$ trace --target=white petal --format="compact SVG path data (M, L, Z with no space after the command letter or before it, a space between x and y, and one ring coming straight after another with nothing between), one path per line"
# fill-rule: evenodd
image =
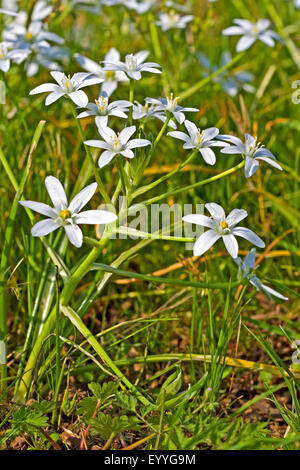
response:
M85 92L81 90L79 90L68 94L68 95L73 102L78 106L83 108L87 106L88 102L88 98Z
M83 88L88 86L92 86L103 82L104 80L103 78L97 77L95 76L88 79L86 79L78 86L77 90L79 90Z
M209 128L205 129L204 134L204 141L207 141L215 138L219 133L219 129L214 127Z
M31 232L33 236L42 237L40 236L45 236L52 232L61 226L60 225L60 224L56 222L52 219L46 219L37 223L32 227Z
M221 153L228 154L243 154L244 152L244 146L243 148L233 145L231 146L227 146L223 148L222 147Z
M261 238L257 236L254 232L247 228L243 227L236 227L232 229L232 233L237 236L239 236L249 241L255 245L261 248L265 248L265 244Z
M167 134L167 135L178 139L183 141L186 142L190 141L190 136L180 131L172 131L168 133Z
M205 205L206 209L208 210L214 219L220 220L225 219L225 213L223 208L219 205L215 203L208 203L206 204Z
M121 154L122 155L127 158L134 158L134 152L133 154L132 150L128 149L126 149L120 152Z
M289 299L278 292L262 283L261 286L262 290L268 294L266 295L269 295L274 296L283 300L287 300Z
M53 83L46 83L36 87L36 88L30 91L29 95L32 95L47 92L51 92L55 91L60 90L60 87L57 85Z
M63 96L64 94L64 92L62 90L58 89L58 90L53 92L48 95L45 101L45 105L47 106L53 103Z
M116 154L113 152L107 150L103 152L99 158L98 163L99 167L101 168L108 164L113 158Z
M247 35L241 37L237 44L236 49L237 52L241 52L248 49L250 47L251 47L254 42L255 42L256 38L255 36Z
M274 160L272 158L264 157L259 157L255 158L258 160L262 160L268 163L272 166L282 171L282 167Z
M175 111L173 114L178 123L181 124L185 121L185 116L183 112L181 112Z
M109 149L110 147L110 145L103 141L99 140L89 140L84 142L85 145L93 147L105 149Z
M192 122L188 120L186 120L185 119L184 124L191 138L194 139L195 136L198 131L198 129L196 125Z
M208 148L200 148L199 150L202 156L206 163L211 164L209 165L214 165L216 162L216 158L214 153L212 149Z
M47 191L52 201L55 208L59 210L61 210L67 207L68 203L67 204L67 199L64 188L58 179L52 176L49 176L45 178L45 183Z
M231 211L226 218L226 221L230 227L232 227L248 216L248 214L246 210L242 209L235 209Z
M117 137L115 133L112 129L108 127L104 127L98 126L98 130L99 134L103 137L106 142L110 142L110 141L115 139Z
M134 139L130 141L129 141L127 145L127 148L134 148L147 146L152 144L151 143L149 140L143 139Z
M81 66L81 67L89 72L93 73L100 76L103 75L102 69L100 65L94 61L86 57L76 53L74 56L74 57L76 60Z
M66 234L69 240L74 246L78 248L82 246L83 236L81 229L76 225L72 224L73 225L69 224L64 227L65 229Z
M209 230L205 232L197 239L197 240L194 245L193 250L194 256L200 256L208 250L221 236L218 234L213 230Z
M256 249L254 248L252 248L248 254L244 259L244 264L247 269L253 269L255 264L256 256Z
M51 71L50 73L52 77L56 80L59 85L61 85L62 81L64 77L64 73L63 73L59 71Z
M259 166L259 161L254 159L255 158L247 157L246 156L245 165L245 174L246 178L248 178L252 176L257 170ZM223 153L223 150L222 151Z
M131 126L123 129L120 133L120 137L122 144L126 144L130 138L134 133L136 130L136 126Z
M231 234L226 234L228 235L223 235L223 241L228 252L233 258L236 258L238 255L238 244L235 237Z
M101 127L107 127L108 121L108 116L96 116L95 121L96 124L98 128Z
M223 35L239 35L244 33L244 29L238 26L231 26L231 27L224 29L222 32Z
M182 218L183 221L186 222L214 229L216 226L216 222L212 219L204 215L200 214L189 214L191 215L187 215Z
M81 224L88 224L92 225L99 224L104 224L111 223L117 220L117 216L113 212L101 210L88 210L90 211L85 211L78 214L76 218L76 223Z
M268 45L270 47L274 47L275 43L274 39L268 34L266 32L265 34L261 34L259 35L259 39L264 43Z
M41 214L51 218L53 218L57 217L57 213L53 208L46 204L38 202L27 200L29 201L18 201L21 205Z
M148 56L149 55L149 51L145 50L142 50L140 51L135 54L134 53L134 58L136 59L138 64L140 64L145 61L145 60Z
M78 193L72 200L68 208L71 213L78 213L81 209L81 208L85 206L92 197L94 194L97 188L97 183L92 183Z

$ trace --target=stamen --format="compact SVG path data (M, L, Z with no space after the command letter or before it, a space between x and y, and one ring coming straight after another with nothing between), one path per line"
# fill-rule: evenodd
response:
M71 212L67 209L65 209L61 211L59 215L63 220L67 220L66 219L71 217Z

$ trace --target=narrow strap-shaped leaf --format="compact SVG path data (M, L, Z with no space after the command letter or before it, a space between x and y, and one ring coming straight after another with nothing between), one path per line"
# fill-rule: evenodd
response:
M103 361L104 363L108 365L111 369L127 388L132 391L141 402L145 405L149 405L150 403L135 387L126 377L119 369L107 354L103 348L95 337L86 326L78 314L73 310L69 307L61 306L60 308L63 314L69 318L72 323L82 335L86 338L88 342Z
M202 288L221 289L227 289L229 284L229 283L203 283L191 281L186 281L166 278L164 277L153 276L145 275L129 271L123 270L118 269L111 266L100 263L93 263L90 270L100 270L114 274L119 275L117 276L132 278L136 279L140 279L149 282L162 283L185 286ZM236 282L231 284L232 286L241 284L240 282Z

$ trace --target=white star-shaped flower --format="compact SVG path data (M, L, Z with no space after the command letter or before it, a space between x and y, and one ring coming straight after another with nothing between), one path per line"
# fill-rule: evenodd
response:
M236 46L236 51L241 52L251 47L256 40L260 40L272 48L275 44L274 40L283 41L277 33L273 31L268 29L271 23L268 19L261 19L254 23L248 20L242 19L235 19L234 22L236 25L223 30L223 35L242 35Z
M83 235L81 230L78 225L83 224L95 225L96 224L106 224L114 222L118 217L112 212L101 210L90 210L81 212L81 209L87 204L94 194L97 187L97 183L92 183L81 191L68 203L65 191L62 185L58 179L52 176L48 176L45 180L46 189L53 203L54 207L48 205L43 203L28 200L24 201L18 201L21 205L41 214L46 216L47 218L35 224L31 230L32 235L38 237L45 236L59 228L63 227L70 242L77 247L81 247L83 239Z
M228 135L220 135L216 138L226 141L230 142L232 145L224 147L221 151L221 153L230 154L241 154L245 159L245 176L248 178L252 176L257 170L259 166L259 161L264 161L268 163L272 166L282 171L282 167L276 162L276 158L269 150L265 148L258 142L257 143L257 138L245 133L245 142L238 138L234 136Z
M214 165L216 161L216 157L211 147L222 147L228 145L227 143L220 142L213 140L219 133L219 129L212 127L201 131L195 124L185 119L184 124L189 134L184 133L180 131L173 131L166 134L185 142L183 146L184 149L194 149L198 150L201 154L205 162L211 165Z
M104 92L102 92L97 100L95 100L95 103L88 103L86 107L88 110L81 113L76 118L82 118L90 116L96 116L95 121L97 126L103 127L107 126L109 116L114 116L123 118L127 118L128 108L132 106L132 102L124 100L119 100L109 103L108 95Z
M161 67L159 64L152 62L144 62L150 52L143 50L135 54L128 54L125 58L125 62L118 61L112 62L105 60L104 63L104 70L109 71L119 71L123 72L130 78L134 80L140 80L142 76L140 72L149 72L159 74L162 72Z
M53 71L51 72L52 77L56 80L57 84L51 83L45 83L33 89L29 94L33 95L46 92L52 92L47 97L45 101L46 106L51 104L66 94L78 107L86 107L88 103L88 98L86 94L82 89L84 87L100 83L101 81L100 77L95 77L90 73L75 73L72 77L68 76L61 72L57 71Z
M121 71L109 71L105 70L101 65L87 57L83 56L79 54L75 54L75 58L84 70L91 73L95 76L99 77L102 81L101 89L101 93L104 92L109 96L117 89L119 82L125 82L129 80L125 73ZM118 63L120 60L120 54L115 48L111 48L104 58L104 62L114 63Z
M111 128L107 127L102 127L98 126L98 130L101 136L105 140L89 140L85 142L85 145L101 148L105 150L101 155L98 161L99 168L101 168L108 164L116 155L120 154L125 157L130 159L134 157L134 152L130 149L151 145L151 141L144 139L134 139L130 140L131 136L136 132L136 126L132 126L124 128L120 133L116 134Z
M260 292L264 292L270 299L273 296L277 297L283 300L288 300L288 298L284 296L270 287L262 283L262 282L254 273L255 270L256 250L254 247L243 260L239 257L234 260L239 267L240 273L240 277L243 279L248 279L251 284Z
M183 217L183 221L210 228L200 236L196 241L194 245L193 250L195 256L200 256L206 252L216 241L222 238L225 246L229 254L235 259L238 255L238 244L235 237L239 236L249 241L257 247L264 248L265 244L254 232L249 229L235 225L248 216L247 211L242 209L235 209L231 211L227 217L226 216L223 208L219 205L215 203L208 203L204 206L211 213L211 218L201 214L191 214Z
M173 92L166 98L161 97L158 99L150 98L146 98L147 102L151 104L157 105L156 109L158 112L162 111L166 113L171 113L175 118L180 125L185 121L185 112L198 112L199 110L195 108L183 107L178 105L178 97L174 97Z

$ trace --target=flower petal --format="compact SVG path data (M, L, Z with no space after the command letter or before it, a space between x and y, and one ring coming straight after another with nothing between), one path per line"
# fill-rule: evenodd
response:
M105 149L109 149L110 147L110 145L106 142L99 140L89 140L84 142L85 145L93 147Z
M218 234L213 230L209 230L205 232L196 240L193 249L194 256L200 256L208 250L221 236Z
M246 178L248 178L252 176L257 170L259 166L259 161L254 159L255 158L247 157L246 156L245 163L245 174ZM223 151L224 150L220 151L223 152Z
M190 214L185 216L181 219L185 222L191 223L194 224L199 225L213 229L216 227L216 222L212 219L204 215L200 214Z
M111 223L117 220L117 216L113 212L101 210L88 210L90 211L85 211L78 214L76 218L76 223L79 224L87 224L91 225L100 224L106 224Z
M83 108L87 106L88 102L88 98L85 92L81 90L78 90L73 92L68 94L68 95L73 102L78 106Z
M53 92L61 89L60 88L60 87L54 83L45 83L43 84L38 86L32 90L30 91L29 95L33 95L46 92Z
M265 157L261 156L263 157L259 157L255 158L258 160L262 160L266 162L272 166L282 171L282 167L273 159L271 158Z
M214 165L216 162L216 157L212 149L208 148L199 148L199 150L205 162L211 165Z
M134 148L147 146L152 144L151 143L149 140L145 139L133 139L127 143L127 148L131 149Z
M251 35L245 35L241 37L237 44L236 49L237 52L241 52L248 49L248 48L252 46L256 39L256 37Z
M45 101L45 105L47 106L53 103L63 96L64 94L63 90L57 89L57 91L55 91L49 94L46 99Z
M64 226L65 230L65 231L68 238L71 243L72 244L76 247L78 248L82 246L83 236L81 229L78 226L74 224L69 224Z
M283 296L283 295L276 291L272 288L265 285L266 284L261 283L261 289L269 296L274 296L283 300L288 300L288 297Z
M108 150L107 150L103 152L102 153L99 158L98 163L99 167L101 168L108 164L113 158L113 157L117 154Z
M239 236L249 241L258 247L263 248L265 247L265 244L261 238L257 236L254 232L247 228L243 227L235 227L232 229L232 233L237 236Z
M68 208L71 213L78 213L81 209L83 207L87 204L94 194L97 188L97 184L96 182L89 185L83 189L75 196L74 197L70 203Z
M205 205L206 209L208 210L214 219L220 220L225 219L225 213L223 207L215 203L208 203L206 204Z
M127 127L123 129L122 130L120 133L120 137L122 144L126 144L130 138L134 133L136 130L136 126L132 125L134 126Z
M53 208L46 204L34 201L29 200L27 201L19 201L19 203L23 206L28 208L36 212L51 218L55 218L57 217L57 213Z
M231 228L233 227L242 220L248 216L248 214L246 210L242 209L235 209L231 211L226 218L226 221Z
M58 179L52 176L48 176L45 180L45 183L47 191L53 203L53 204L56 209L61 210L66 208L68 204L66 194L64 189L62 185Z
M60 224L52 219L47 219L40 221L33 226L31 230L31 232L32 236L41 237L41 236L45 236L52 232L61 226L60 225Z
M238 244L234 235L230 234L222 235L223 241L228 252L232 257L232 258L236 258L238 255Z
M120 152L122 156L126 157L127 158L134 158L134 153L133 151L129 149L126 149Z

